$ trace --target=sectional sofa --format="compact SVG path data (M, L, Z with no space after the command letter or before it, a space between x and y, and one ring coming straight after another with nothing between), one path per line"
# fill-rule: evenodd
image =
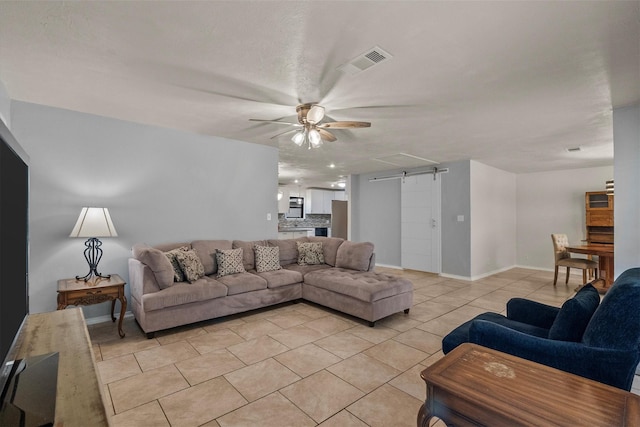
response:
M401 311L408 313L413 301L413 285L409 280L391 275L374 272L375 255L373 244L368 242L357 243L338 238L320 237L302 237L297 239L245 241L233 240L201 240L152 246L141 244L134 245L129 263L129 274L131 297L130 304L137 322L150 339L157 331L265 307L289 301L307 300L368 321L372 327L377 320Z

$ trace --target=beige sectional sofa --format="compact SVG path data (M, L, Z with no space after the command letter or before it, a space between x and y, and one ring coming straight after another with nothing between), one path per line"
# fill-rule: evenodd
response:
M375 259L373 243L357 243L337 238L319 237L303 237L296 239L248 241L230 240L200 240L191 242L160 245L153 247L143 244L134 245L129 263L129 276L131 295L130 306L140 327L150 339L156 331L251 310L289 301L304 299L364 319L373 327L377 320L401 311L408 313L413 301L413 284L406 279L373 271ZM176 250L189 254L200 270L200 274L182 281L166 254ZM315 250L321 250L320 264L300 265L298 243L314 243ZM220 254L239 253L238 249L242 249L241 272L219 276L229 269L228 258L220 258ZM278 259L273 267L265 268L263 258L256 264L256 252L262 248ZM182 252L178 252L182 258L187 258Z

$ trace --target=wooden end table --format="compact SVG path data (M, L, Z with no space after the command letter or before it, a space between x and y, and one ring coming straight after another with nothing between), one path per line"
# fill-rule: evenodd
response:
M123 319L126 309L127 303L124 291L124 287L126 283L119 275L114 274L107 278L94 278L86 282L82 279L78 280L74 278L58 280L57 299L58 304L57 309L62 310L71 305L91 305L111 301L111 317L113 322L115 322L114 311L116 299L121 302L121 307L118 325L118 333L122 339L125 335L122 326Z
M418 413L418 427L427 427L432 417L438 417L448 425L463 426L608 426L640 426L640 396L591 380L530 361L473 344L466 343L459 346L428 368L422 371L421 376L427 386L427 400Z

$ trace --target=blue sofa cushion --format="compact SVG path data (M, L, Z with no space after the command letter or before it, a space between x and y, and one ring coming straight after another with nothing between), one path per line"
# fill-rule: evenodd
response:
M576 295L568 300L563 304L550 329L548 338L553 340L579 342L581 341L586 328L600 302L600 298L596 289L589 283L580 289Z
M607 292L602 301L585 330L582 342L588 346L610 349L640 351L640 268L632 268L622 273Z

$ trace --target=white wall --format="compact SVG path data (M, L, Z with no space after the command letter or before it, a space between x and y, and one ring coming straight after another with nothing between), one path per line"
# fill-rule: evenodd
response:
M10 119L10 105L11 101L4 85L0 79L0 121L1 119L9 130L11 128Z
M475 161L470 161L470 178L471 218L464 221L471 220L471 278L475 280L493 273L513 267L516 262L516 247L515 243L516 229L516 175Z
M138 241L152 244L200 239L234 239L251 240L277 237L277 174L278 152L276 148L144 125L12 100L11 107L12 133L30 156L30 312L52 311L56 309L56 283L58 279L86 274L88 268L83 256L84 239L72 239L68 237L82 206L108 207L119 236L103 239L104 254L98 270L104 273L116 273L128 280L127 262L131 246ZM109 308L108 304L85 307L85 316L89 318L106 314ZM271 213L272 221L266 221L267 213Z
M613 178L613 166L590 168L523 174L517 175L517 262L519 266L553 270L554 266L553 248L550 235L554 233L567 234L570 242L577 243L586 238L585 213L585 192L605 190L605 181Z
M640 267L640 128L640 105L613 110L613 116L615 183L614 221L615 225L615 261L614 265L616 277L628 268Z
M369 182L370 178L394 175L402 172L402 170L392 170L375 173L352 176L349 187L351 206L351 238L356 241L370 241L374 243L376 252L376 262L381 265L400 267L401 261L400 179ZM442 183L441 192L442 202L441 206L442 238L442 274L458 277L470 277L470 245L469 170L469 160L450 163L440 164L437 168L448 168L449 172L441 175ZM468 219L464 222L457 222L457 215L463 215ZM407 172L426 169L425 168L407 169Z

